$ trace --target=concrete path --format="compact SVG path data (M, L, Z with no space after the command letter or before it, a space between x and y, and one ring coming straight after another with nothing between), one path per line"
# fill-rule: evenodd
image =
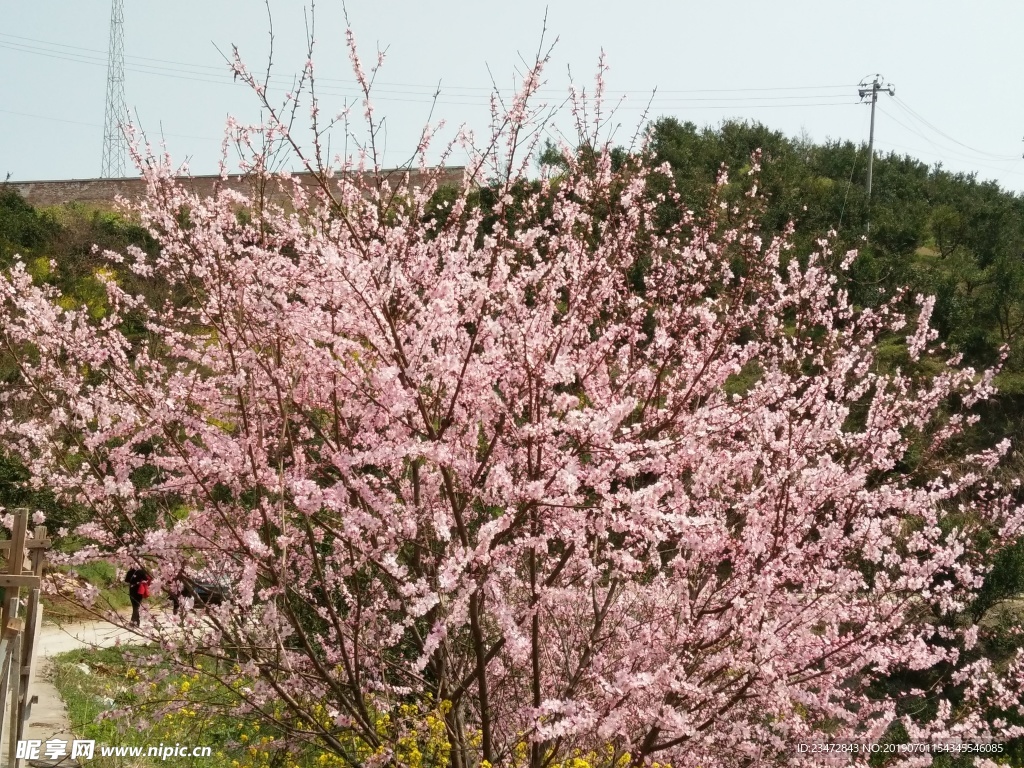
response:
M65 706L52 682L52 657L61 653L85 647L108 647L121 643L132 643L140 640L135 634L104 621L91 621L61 625L42 625L40 632L40 644L36 662L39 666L29 694L39 698L31 707L25 738L45 741L56 738L69 742L74 739Z

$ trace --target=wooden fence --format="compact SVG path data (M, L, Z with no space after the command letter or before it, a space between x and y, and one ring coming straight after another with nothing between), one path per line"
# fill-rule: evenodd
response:
M46 563L46 551L52 546L45 526L37 526L30 535L28 528L28 510L16 510L10 540L0 542L0 556L6 561L0 572L0 587L3 593L0 599L0 721L0 758L2 758L5 736L7 741L6 767L19 768L22 761L16 757L17 742L23 738L35 699L28 694L36 672L36 656L42 618L40 595L41 580Z

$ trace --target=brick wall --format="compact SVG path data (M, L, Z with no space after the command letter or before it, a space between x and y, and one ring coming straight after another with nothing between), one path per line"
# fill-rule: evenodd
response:
M77 202L100 208L113 208L118 196L134 202L145 194L145 185L141 178L120 178L116 179L91 179L48 181L12 181L7 184L18 191L25 200L34 206L41 207ZM182 180L188 188L202 196L209 196L221 180L219 176L193 176ZM231 176L226 183L228 187L250 196L253 192L252 180L243 177ZM463 168L453 167L445 170L444 183L460 187L463 180ZM286 198L275 184L271 184L267 194L277 202L285 202ZM313 178L308 174L297 174L305 184L313 184ZM418 171L412 171L410 182L415 187L419 175ZM401 178L402 171L391 171L384 174L394 174L396 182Z

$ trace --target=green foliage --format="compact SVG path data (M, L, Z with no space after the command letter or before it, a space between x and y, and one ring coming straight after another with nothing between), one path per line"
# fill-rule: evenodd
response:
M283 737L331 726L334 720L321 704L310 707L316 721L288 721L280 704L271 714L281 720L268 726L266 717L247 718L241 705L245 695L218 682L221 667L211 660L196 660L196 671L181 672L156 647L124 645L102 649L85 648L55 656L53 682L67 705L73 731L78 738L93 739L102 746L147 747L161 744L211 747L212 755L206 758L175 758L174 766L213 765L235 768L337 768L364 763L374 754L368 746L352 738L353 755L346 758L301 744L286 746ZM400 713L414 723L411 733L398 741L401 752L399 764L428 768L448 764L443 705L425 713L413 706L403 707ZM120 768L128 764L141 767L164 765L159 758L101 758L97 749L95 763L100 768ZM387 715L379 715L375 728L381 735L405 723L396 723Z
M52 285L61 291L65 309L85 307L94 318L103 318L108 310L105 280L115 280L132 293L147 296L153 303L161 303L171 296L167 286L141 278L122 264L112 264L103 253L108 250L123 254L130 245L153 255L157 244L140 225L117 213L92 209L76 203L39 210L32 207L13 189L0 185L0 269L9 269L18 258L36 283ZM23 507L44 512L50 529L73 528L88 519L88 511L60 504L48 489L34 487L24 466L0 447L0 510ZM16 385L21 375L9 355L0 351L0 384ZM124 320L125 329L131 337L144 343L146 335L140 319L129 313Z
M0 267L8 265L15 253L30 254L43 247L53 236L57 228L55 222L34 209L14 190L0 185Z
M1019 540L1001 550L995 557L992 567L971 609L975 619L979 620L999 602L1016 598L1024 593L1024 540Z
M724 387L727 394L732 395L741 395L745 394L753 388L760 378L763 372L760 366L755 360L746 364L741 371L730 376L726 381Z
M966 363L980 368L998 364L1004 347L1008 358L997 381L1001 395L984 406L985 416L966 441L964 447L980 447L1024 431L1024 231L1024 199L968 174L955 174L894 153L876 156L871 205L865 194L867 148L848 142L813 143L784 136L757 123L727 122L716 128L701 128L666 117L650 126L653 162L670 164L678 189L698 217L712 198L715 182L724 167L729 167L729 183L718 192L726 203L748 190L746 174L752 152L761 149L763 167L757 182L765 198L764 235L769 239L791 221L796 222L797 252L831 232L835 264L850 248L860 250L848 275L840 276L857 306L877 306L905 285L911 298L918 293L937 297L932 322L951 353L961 353ZM885 341L880 350L880 365L890 367L908 364L902 338Z
M175 757L175 764L184 766L216 764L254 766L260 763L249 755L249 738L241 739L247 725L243 719L227 715L227 706L213 716L198 712L189 693L197 681L182 675L168 674L171 670L152 649L135 646L120 646L104 649L82 649L59 655L54 660L54 682L67 706L72 727L77 737L96 740L98 745L131 747L178 743L213 748L212 758ZM227 705L223 693L204 688L201 695L210 697L211 710L218 703ZM108 758L103 762L97 749L96 765L112 767L127 764L124 758ZM160 764L160 758L133 758L132 765L147 766ZM144 673L153 678L165 675L160 684L143 682ZM132 712L130 720L115 714L120 710ZM169 701L174 703L164 711L159 709Z
M10 454L0 448L0 509L12 509L25 508L30 510L43 512L51 531L64 527L72 527L88 520L88 513L79 508L60 503L48 489L33 487L30 481L30 474L21 462Z
M990 365L997 362L1001 346L1008 345L1010 371L1024 371L1024 200L990 182L981 182L973 175L955 174L894 153L878 156L874 165L873 196L869 207L865 191L867 149L849 142L814 144L804 139L790 139L757 123L727 122L716 128L700 128L667 117L653 122L651 136L654 163L669 162L680 192L698 216L711 200L713 185L724 166L729 168L729 182L720 192L727 202L746 191L751 153L760 148L763 168L758 182L767 202L763 226L767 236L780 232L789 220L797 222L797 251L834 230L833 248L838 257L853 247L861 251L847 282L854 301L863 306L876 305L900 286L938 297L933 321L949 346L973 365Z

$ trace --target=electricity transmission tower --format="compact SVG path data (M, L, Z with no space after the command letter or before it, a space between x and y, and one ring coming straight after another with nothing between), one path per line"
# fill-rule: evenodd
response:
M875 74L871 83L867 83L867 77L859 83L859 95L862 100L870 94L871 102L871 108L868 167L867 176L867 196L870 201L872 185L873 149L875 118L875 108L880 90L886 92L891 96L895 96L895 89L893 85L886 83L880 74Z
M126 116L126 107L124 89L123 0L113 0L110 21L104 133L101 167L101 178L123 177L125 173L125 153L124 140L121 125Z

